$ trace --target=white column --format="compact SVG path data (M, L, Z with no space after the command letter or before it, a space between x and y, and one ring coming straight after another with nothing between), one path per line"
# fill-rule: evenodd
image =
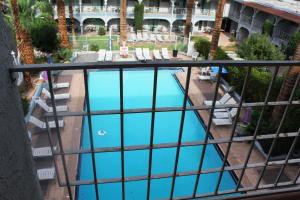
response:
M197 1L195 1L194 4L195 4L194 7L194 15L195 15L197 10L197 6L199 2Z
M105 0L104 3L104 8L106 14L107 11L107 0Z
M79 13L83 12L82 11L82 0L79 0Z
M175 0L171 0L171 17L170 24L170 28L169 32L170 30L170 35L171 35L173 27L174 18L174 14Z
M81 34L82 36L84 32L83 27L83 23L80 23Z

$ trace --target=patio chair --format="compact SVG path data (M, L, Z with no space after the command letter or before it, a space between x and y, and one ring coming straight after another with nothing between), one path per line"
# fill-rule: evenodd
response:
M224 104L231 98L232 98L230 94L228 93L227 93L223 96L222 96L220 100L216 101L216 105ZM203 103L204 105L208 105L211 106L213 102L214 101L209 100L205 100Z
M47 128L46 124L47 123L40 120L33 116L30 116L29 118L29 122L42 129L46 129ZM55 121L50 121L48 122L49 128L55 128L56 126ZM59 120L58 123L60 124L58 124L61 129L64 125L64 121L63 120Z
M155 34L151 34L150 37L150 41L155 42L156 40Z
M160 54L159 50L153 50L153 53L155 60L162 60L161 54Z
M229 118L233 119L237 114L238 109L237 108L233 108L229 111L223 112L214 112L214 118L221 119Z
M47 112L53 112L53 107L48 106L46 102L44 101L39 97L37 98L36 99L35 97L34 102L37 104ZM67 105L64 105L60 106L56 106L56 111L59 112L64 112L68 111L68 109Z
M34 148L32 146L32 154L34 158L39 158L48 157L52 156L52 151L50 146L46 146L48 147L44 147ZM56 149L56 147L52 147L55 149Z
M225 102L224 105L229 105L238 103L232 98L231 98ZM226 108L217 108L219 109L215 109L214 112L226 112L230 109Z
M53 83L53 89L70 88L68 87L70 87L70 83L68 82L64 82L62 83Z
M59 100L68 99L70 98L70 93L66 93L62 94L54 94L54 96L55 100ZM43 87L42 92L47 98L51 98L51 95L49 91L45 88L44 89Z
M55 175L55 168L45 168L41 169L38 169L37 172L38 178L40 181L45 180L50 180L54 179Z
M143 41L149 41L149 37L148 33L143 33Z
M162 48L162 56L164 59L169 60L170 59L169 55L168 50L167 48Z
M146 61L147 60L152 60L152 57L150 55L149 48L143 48L143 55Z
M157 34L156 37L157 37L157 41L161 42L165 42L164 41L161 35L159 34Z
M113 56L112 51L106 51L105 60L106 61L112 61L113 60Z
M139 61L141 61L145 60L144 56L143 55L142 49L140 48L136 48L135 50L136 56Z
M216 126L221 126L232 125L232 121L231 118L227 118L221 119L213 118L212 121Z
M101 48L98 52L98 59L96 59L100 62L105 60L105 58L106 50L102 49Z

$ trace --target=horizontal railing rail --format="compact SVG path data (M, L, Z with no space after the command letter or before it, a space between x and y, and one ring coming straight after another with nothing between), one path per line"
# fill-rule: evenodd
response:
M147 180L147 199L150 199L151 185L151 180L168 178L172 179L170 195L169 199L185 199L211 197L216 198L228 198L222 195L237 194L242 198L244 193L248 192L261 193L268 189L298 187L300 172L300 168L291 181L279 181L286 167L292 165L300 165L300 160L294 151L297 142L300 136L300 131L283 132L281 129L289 108L293 106L300 106L300 100L293 98L300 80L299 74L288 100L282 101L270 100L270 95L280 67L288 68L294 66L300 66L300 61L220 61L216 60L206 61L169 61L121 62L97 62L81 63L20 65L10 69L10 73L21 72L47 71L49 87L53 112L44 114L55 168L58 173L57 158L61 158L63 171L62 175L57 174L58 186L67 187L70 199L74 199L71 187L85 185L94 185L96 198L100 199L101 184L122 183L122 199L125 199L125 182ZM84 79L85 99L85 109L80 111L57 112L51 72L57 70L82 70ZM119 72L120 100L119 109L105 110L95 110L90 108L88 73L95 70L109 71L113 70ZM146 108L125 108L124 103L123 74L125 70L136 70L138 69L148 69L154 71L152 105ZM175 107L160 107L156 105L158 70L166 68L180 68L184 69L186 77L182 87L183 91L183 105ZM209 66L218 66L218 73L214 85L212 105L190 105L189 89L192 78L192 69L196 67L203 68ZM87 124L90 146L89 148L72 149L64 147L60 133L58 117L84 117ZM94 146L94 139L91 118L96 115L120 115L120 146L99 147ZM222 68L231 66L245 68L246 72L239 100L236 104L217 104L216 101L221 82L221 76ZM150 143L137 145L125 145L124 140L125 133L124 128L124 114L151 113ZM174 142L158 143L154 142L155 115L162 112L181 112L178 141ZM251 72L253 67L273 68L272 76L264 102L244 102L245 92L249 83ZM201 140L193 141L184 141L182 136L186 111L209 111L209 117L204 126L205 135ZM67 168L66 156L90 154L92 159L92 180L71 180ZM120 151L120 168L121 172L119 178L98 178L97 173L97 166L95 154ZM213 138L211 132L214 110L224 108L228 109L237 108L237 113L232 122L232 128L228 137ZM148 173L137 176L125 176L125 151L149 150L149 156L148 169ZM176 149L174 168L170 173L152 173L153 150L171 148ZM235 135L240 111L245 108L260 108L261 112L253 135ZM194 147L197 146L202 147L199 163L196 170L182 171L178 169L180 150L184 147ZM259 131L259 127L263 121L263 116L267 108L275 106L284 106L284 111L276 133L267 133ZM174 196L176 177L195 176L196 180L192 196ZM255 143L264 140L272 141L269 153L265 157L265 161L250 162L251 154L255 147ZM222 155L222 164L209 168L204 166L204 156L209 145L217 146ZM241 142L250 143L246 150L245 162L233 163L228 162L232 145ZM217 183L213 192L198 194L197 190L203 174L211 174L218 173ZM284 138L293 141L287 154L275 160L271 158L271 153L277 141ZM260 183L267 167L281 167L274 184ZM226 190L219 189L225 171L234 175L236 179L236 185L234 189ZM250 169L255 170L262 169L254 186L243 186L242 181L246 173ZM49 125L49 118L54 119L57 138L59 148L54 149L52 134ZM227 145L221 150L220 145ZM167 134L177 134L171 132Z

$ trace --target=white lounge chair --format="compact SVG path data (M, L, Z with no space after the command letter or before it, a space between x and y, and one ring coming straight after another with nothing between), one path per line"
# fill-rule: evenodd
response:
M233 119L236 115L238 110L237 108L233 108L229 111L223 112L214 112L214 118L220 119L229 118Z
M146 59L144 57L143 54L142 49L140 48L136 48L135 51L137 59L141 61Z
M55 175L55 168L46 168L42 169L38 169L37 172L38 177L40 181L43 180L49 180L54 179Z
M164 40L163 40L161 35L159 34L157 34L156 37L159 42L164 42Z
M46 129L47 128L46 124L47 123L40 120L33 116L30 116L29 121L29 122L42 129ZM55 128L56 126L55 121L50 121L48 122L49 128ZM64 122L63 120L59 120L58 123L59 123L59 127L62 128L64 126Z
M53 89L68 88L69 88L70 84L71 83L65 82L63 83L53 83Z
M217 126L219 126L232 125L232 121L231 118L219 119L214 118L213 120L212 118L212 122Z
M200 75L199 76L199 80L206 81L211 80L215 80L216 76L213 72L207 72L206 74L204 73Z
M70 98L70 94L69 93L66 93L62 94L54 94L55 101L56 100L68 99ZM44 89L43 87L42 92L47 98L51 98L51 95L49 91L45 88Z
M131 42L135 42L137 39L136 34L132 33L131 33L129 37L130 39L127 41Z
M149 37L148 33L143 33L143 41L149 41Z
M112 61L113 60L113 56L112 51L106 51L105 60L106 61Z
M141 32L138 32L137 35L137 41L143 41L143 38Z
M105 60L105 58L106 50L102 49L101 48L98 52L98 59L96 59L100 62Z
M152 57L150 55L149 48L143 48L143 55L146 60L152 60Z
M162 60L161 54L160 54L159 50L153 50L153 53L155 60Z
M162 56L164 59L169 60L170 59L169 55L168 50L167 48L162 48Z
M32 154L34 158L37 158L48 157L52 156L52 151L50 146L48 146L46 147L32 148ZM56 149L56 147L52 147L55 149Z
M229 105L238 103L232 98L231 98L225 102L224 105ZM227 112L228 110L228 108L217 108L219 109L215 109L214 112Z
M48 106L47 103L40 98L39 97L34 100L35 102L36 103L47 112L53 112L53 107ZM64 106L56 106L56 111L59 112L63 112L68 111L68 109L67 105L62 105Z
M156 40L155 34L151 34L150 37L150 41L151 41L155 42Z
M228 93L226 93L220 100L216 101L216 105L224 104L231 98L232 98L230 94ZM211 106L213 102L214 101L209 100L205 100L203 103L204 105L208 105Z

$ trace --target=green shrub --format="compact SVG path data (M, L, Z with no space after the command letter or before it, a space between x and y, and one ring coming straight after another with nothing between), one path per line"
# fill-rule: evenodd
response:
M97 44L93 44L90 46L90 50L93 51L99 51L99 46Z
M194 47L196 50L197 51L198 51L200 56L205 57L203 58L208 59L210 48L211 43L207 39L203 37L199 37L196 42L195 41Z
M50 19L45 19L37 18L31 23L30 28L30 32L32 40L33 46L40 50L40 51L49 53L52 52L57 49L58 45L58 41L56 25L55 21Z
M245 59L250 60L282 60L284 59L284 55L280 50L280 49L270 42L269 37L265 35L254 34L250 36L240 45L240 47L238 51L239 56Z
M144 3L140 3L142 4L137 3L134 8L134 23L135 31L138 32L136 31L141 30L143 29L144 13Z
M262 29L262 33L268 36L271 36L273 32L273 28L274 26L272 22L268 19L264 21Z
M218 47L216 53L215 58L214 56L214 60L230 60L229 56L228 56L224 50L222 48Z
M98 35L105 35L106 33L105 27L101 26L100 26L98 30Z
M295 32L291 37L288 42L287 46L285 50L286 57L287 59L292 56L294 56L297 46L300 42L300 32Z
M68 48L64 48L59 50L54 54L54 62L67 61L69 61L71 59L72 55L72 50Z

